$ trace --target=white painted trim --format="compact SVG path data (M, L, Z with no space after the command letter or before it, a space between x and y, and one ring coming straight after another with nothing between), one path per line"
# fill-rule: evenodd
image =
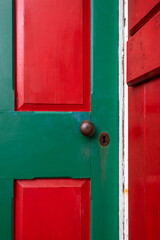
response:
M126 82L126 44L128 37L128 0L119 0L119 240L128 240L128 88Z

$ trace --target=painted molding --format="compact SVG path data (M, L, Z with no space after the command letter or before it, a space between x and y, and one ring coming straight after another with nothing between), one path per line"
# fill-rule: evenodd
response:
M119 0L119 240L128 240L128 88L126 82L126 43L128 39L128 1L123 0Z

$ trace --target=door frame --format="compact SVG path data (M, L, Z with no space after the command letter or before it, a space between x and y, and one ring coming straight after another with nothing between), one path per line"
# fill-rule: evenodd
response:
M127 82L126 78L127 74L127 55L126 44L128 40L128 0L119 0L119 240L128 240L129 236L128 225L128 87L126 83Z

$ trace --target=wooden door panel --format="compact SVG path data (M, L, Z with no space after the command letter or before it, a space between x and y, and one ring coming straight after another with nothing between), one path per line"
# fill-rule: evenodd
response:
M53 239L78 240L90 240L90 204L91 200L90 185L90 180L82 180L60 179L42 179L40 180L20 180L16 181L15 188L15 240L38 240L42 239L49 240Z
M130 37L128 42L127 57L127 82L130 87L129 90L129 239L132 240L151 240L149 239L159 240L160 232L158 222L160 222L160 209L159 205L160 199L160 194L159 190L160 186L160 167L159 163L160 159L160 150L159 146L160 138L160 66L160 59L159 54L160 50L159 46L160 28L160 1L139 1L129 0L129 32L134 35ZM132 10L131 6L135 6Z
M92 1L92 10L90 8L90 1L83 1L84 9L90 9L83 16L83 21L89 24L83 26L83 35L88 37L84 38L83 51L90 59L90 48L92 51L92 56L90 60L85 62L83 70L85 76L89 76L92 68L92 77L89 82L83 80L83 104L41 104L37 103L33 104L23 104L23 108L15 110L26 112L21 112L14 111L14 97L17 97L17 87L15 77L15 19L15 1L9 0L0 0L0 34L1 32L0 47L1 51L0 58L1 75L0 76L0 150L1 154L0 169L0 191L2 194L0 200L0 214L1 218L0 231L0 239L14 239L13 198L14 181L17 179L49 178L91 178L92 184L92 211L91 238L104 240L108 238L113 240L117 240L119 235L119 224L118 220L119 202L118 158L119 154L118 148L119 138L119 132L118 127L119 121L118 116L119 112L118 105L118 23L118 1L108 1L98 0ZM80 123L85 120L92 120L96 129L95 134L91 139L83 136L80 132ZM109 146L103 148L99 143L99 136L102 131L108 131L111 140ZM90 16L91 11L92 13L92 42L90 39ZM80 111L90 111L90 96L92 92L92 113L77 112ZM25 0L25 2L35 3L38 1ZM53 111L64 111L59 114ZM90 90L90 81L92 82L91 91ZM40 113L26 111L40 111ZM33 16L38 13L34 10ZM55 0L50 0L50 3L55 2ZM72 3L77 4L77 0ZM41 111L51 111L50 113ZM49 1L42 1L45 3Z
M157 75L160 73L160 46L159 42L160 30L160 13L158 13L147 23L132 37L129 40L127 46L127 59L128 63L127 74L127 82L129 86L139 83Z
M160 199L160 167L159 163L160 159L160 152L159 148L160 138L160 80L159 76L157 79L153 79L150 81L137 87L129 88L129 222L130 240L140 239L149 240L151 239L158 240L160 235L160 231L158 223L160 220L160 209L159 205Z
M155 15L160 9L160 1L158 0L130 0L128 1L129 15L129 19L128 23L129 31L130 35L132 35L141 27Z
M0 176L3 178L11 178L15 179L19 178L21 179L38 177L60 177L64 176L71 177L87 178L90 177L90 139L82 135L80 131L80 125L82 121L90 119L89 113L69 113L65 115L60 113L36 113L30 112L26 113L20 112L12 112L4 113L6 112L0 114L0 150L1 154L0 169Z
M32 110L36 111L69 111L90 111L90 25L90 0L85 1L81 0L71 0L67 1L63 0L44 0L46 1L40 0L16 0L15 3L16 49L16 109L19 111L28 111Z

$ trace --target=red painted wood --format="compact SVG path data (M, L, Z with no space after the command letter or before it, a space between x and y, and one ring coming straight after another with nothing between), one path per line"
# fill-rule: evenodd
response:
M16 181L15 188L15 240L50 240L52 239L59 240L63 239L68 240L90 240L90 203L91 199L90 188L90 180L82 180L60 179L42 179L40 180L20 180Z
M129 19L128 24L129 28L129 32L131 36L132 35L141 27L148 21L159 11L160 11L160 0L130 0L128 1Z
M129 40L127 46L127 61L128 65L127 72L127 81L129 86L139 83L157 75L160 74L160 46L159 42L160 30L160 12L159 12L147 23L132 37Z
M160 71L160 58L159 56L160 48L158 39L160 38L160 22L159 1L142 1L129 0L129 30L135 34L128 41L127 57L128 57L127 75L128 86L134 86L129 88L129 170L129 240L160 240L160 230L159 226L160 218L160 151L159 145L160 141L160 79L159 75ZM138 30L139 26L142 28Z
M150 239L159 240L160 238L160 229L159 225L160 221L160 160L160 87L160 77L144 84L129 89L129 239L132 240L152 240Z
M16 110L21 111L32 110L45 111L90 111L90 100L91 96L90 89L90 0L85 1L81 0L51 0L15 0L15 9L16 17L15 21L16 25Z

